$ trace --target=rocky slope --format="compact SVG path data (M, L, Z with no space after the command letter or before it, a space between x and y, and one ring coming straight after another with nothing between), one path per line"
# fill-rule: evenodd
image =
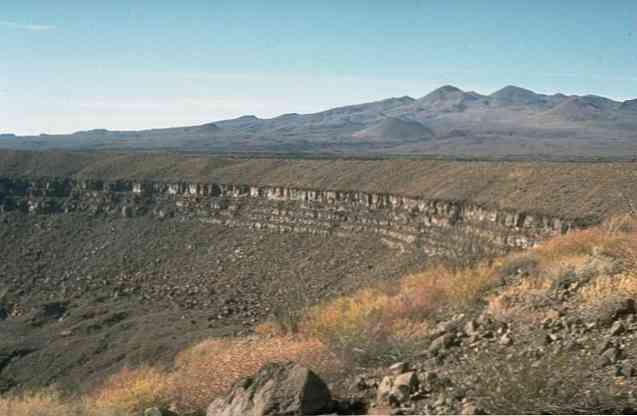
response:
M196 340L213 336L250 333L254 325L287 310L292 310L384 280L390 281L425 267L433 255L491 255L532 245L551 236L588 225L612 214L632 212L632 200L637 194L634 163L602 164L418 161L226 159L164 154L141 154L0 152L0 331L8 336L0 338L0 390L47 385L56 382L69 386L82 380L82 388L127 364L170 361L175 352Z
M601 275L618 273L621 268L606 257L597 257L575 270L566 271L547 292L542 304L536 300L517 301L529 305L535 302L525 317L495 316L493 307L476 308L465 313L442 316L418 351L405 355L408 359L383 368L352 375L347 381L341 381L335 389L344 397L365 403L369 414L530 414L563 413L578 414L633 413L637 407L637 398L634 393L637 382L637 354L637 318L634 298L606 299L607 304L601 310L582 312L578 299L579 292ZM529 269L523 266L504 278L507 282L495 292L504 293L528 278ZM535 322L529 315L544 316Z

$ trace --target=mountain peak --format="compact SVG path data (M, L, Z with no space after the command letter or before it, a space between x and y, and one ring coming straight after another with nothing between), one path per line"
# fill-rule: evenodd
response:
M544 103L544 96L527 89L511 85L509 85L489 95L497 105L535 105Z
M508 85L490 95L495 98L502 97L500 98L509 97L511 98L516 97L526 97L537 96L538 94L528 89L527 89L512 85Z
M237 120L246 121L255 120L259 120L259 118L254 115L244 115L234 119Z
M427 95L438 94L444 94L463 93L463 91L459 88L452 85L443 85L429 94Z
M453 92L461 92L463 91L459 88L455 86L448 84L446 84L439 88L439 90L441 90Z
M460 89L454 86L450 85L445 85L436 89L420 99L419 101L435 101L446 100L450 98L457 99L463 96L464 92Z
M507 85L494 93L491 95L512 94L537 94L531 90L517 86L513 85Z

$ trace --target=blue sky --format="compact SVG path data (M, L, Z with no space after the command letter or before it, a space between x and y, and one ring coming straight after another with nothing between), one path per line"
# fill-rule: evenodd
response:
M446 83L468 90L489 93L511 83L545 93L596 94L620 99L637 98L637 0L489 1L314 1L116 0L102 1L0 0L0 131L22 134L59 133L93 128L132 129L196 124L247 114L269 117L288 112L312 112L336 106L402 95L419 97Z

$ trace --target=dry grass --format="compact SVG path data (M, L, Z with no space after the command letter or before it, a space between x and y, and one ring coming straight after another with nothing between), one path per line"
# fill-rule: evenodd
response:
M213 399L226 392L228 388L243 377L254 374L263 364L274 361L298 361L322 374L326 374L338 369L339 365L335 358L322 343L314 339L303 339L286 336L282 337L259 338L213 339L202 342L182 352L177 356L175 369L170 376L170 396L179 409L193 410L205 408Z
M315 307L310 310L301 326L301 331L311 336L319 338L331 346L341 348L353 345L363 348L367 340L377 339L386 335L387 323L387 313L390 309L393 298L377 290L366 289L347 297L340 297L327 304Z
M110 378L87 398L91 408L104 414L132 414L141 412L148 407L157 406L164 406L168 404L168 400L170 385L168 381L167 374L152 367L143 367L136 369L125 368Z
M485 289L492 285L494 278L494 266L489 264L481 264L472 267L456 268L437 265L423 272L405 277L394 290L365 289L346 297L341 297L328 303L316 306L309 311L301 326L301 331L321 340L338 352L350 352L354 350L379 354L383 348L390 349L401 343L427 335L430 328L428 321L431 314L445 308L465 308L478 300Z
M542 306L547 300L549 291L552 286L552 280L544 278L536 278L534 279L525 279L514 285L491 297L488 302L487 310L491 316L502 322L509 322L513 320L520 322L531 323L539 323L545 316L542 310Z
M68 400L62 397L60 393L55 390L50 389L36 392L31 392L9 397L0 398L0 415L5 416L83 416L87 414L86 406L81 401Z
M263 337L283 336L287 334L287 331L285 327L274 321L267 321L257 325L254 330L256 335Z
M619 300L637 296L637 232L634 219L627 217L613 218L602 225L590 229L577 231L551 239L522 255L534 261L531 271L523 279L489 298L488 312L499 320L514 320L537 324L550 310L551 302L559 301L550 297L554 295L554 290L565 279L579 280L579 285L573 298L573 303L577 309L595 314L600 313L607 306ZM504 263L518 264L520 259L514 260L510 258Z
M623 273L621 274L600 276L578 291L577 302L579 309L597 316L601 314L605 309L607 305L611 305L627 298L637 299L637 274L631 273L629 274Z
M166 372L150 367L143 367L135 370L127 369L122 370L89 395L86 401L96 412L95 416L114 416L136 414L149 407L156 406L172 407L182 411L191 411L205 409L212 400L223 394L240 379L254 373L266 363L276 361L298 361L324 375L338 370L341 366L335 356L318 340L295 338L288 336L271 336L266 338L262 337L213 339L202 342L181 352L176 358L174 370Z
M606 254L612 256L621 256L627 240L634 239L635 220L632 217L623 216L610 219L598 226L588 229L575 231L549 240L531 250L543 262L551 263L570 256L590 256L600 254Z

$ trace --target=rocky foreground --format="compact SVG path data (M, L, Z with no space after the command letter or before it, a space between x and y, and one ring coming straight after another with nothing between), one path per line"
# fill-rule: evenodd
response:
M408 415L418 414L603 413L632 413L637 410L637 311L634 299L620 290L595 306L582 303L582 296L590 286L601 291L599 279L610 275L619 282L626 268L616 259L597 253L576 266L562 270L545 290L525 291L525 299L511 299L515 289L528 286L537 265L527 259L518 259L507 266L508 270L492 293L490 303L467 309L463 313L443 314L427 336L410 346L411 350L400 355L403 360L372 368L352 367L347 375L337 380L323 381L312 371L293 363L267 364L253 376L242 379L226 395L212 402L207 410L206 416L347 414ZM495 301L509 302L506 308ZM167 410L156 415L173 415ZM524 312L515 316L511 311Z

